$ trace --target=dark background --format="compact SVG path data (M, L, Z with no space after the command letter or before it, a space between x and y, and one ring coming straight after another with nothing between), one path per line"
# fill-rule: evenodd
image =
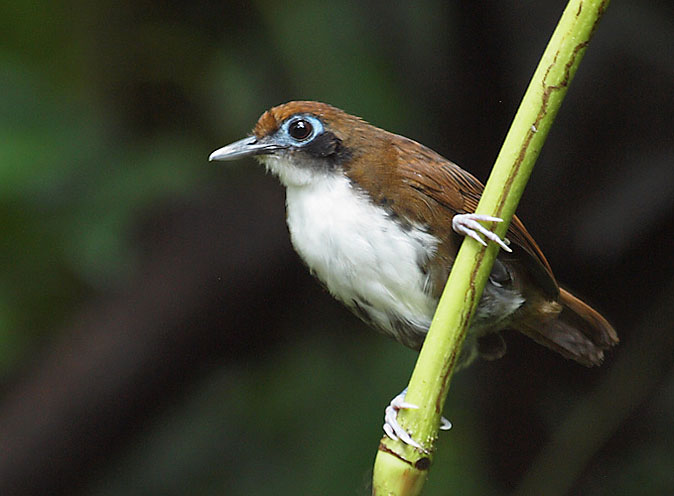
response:
M405 385L417 355L368 329L330 298L308 274L291 248L284 221L283 189L252 162L208 164L209 152L246 135L265 108L293 99L321 99L428 145L485 180L530 77L564 6L562 1L285 2L70 1L45 3L22 0L0 4L0 495L199 495L366 494L386 403ZM674 494L674 283L673 2L613 1L591 44L542 153L518 211L548 257L558 278L598 307L616 326L622 341L600 369L585 369L515 334L508 334L509 353L498 362L480 363L455 377L445 411L455 429L442 435L425 494Z

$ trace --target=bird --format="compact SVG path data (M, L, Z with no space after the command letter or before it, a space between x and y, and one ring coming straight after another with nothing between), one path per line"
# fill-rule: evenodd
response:
M466 235L485 246L492 241L501 247L467 333L456 368L464 368L479 356L491 360L502 357L507 349L501 331L508 329L518 331L567 358L589 367L602 364L605 352L620 341L615 330L600 313L568 291L560 287L545 256L519 218L514 215L503 240L490 229L502 219L474 213L484 187L473 175L429 148L409 138L386 131L328 104L314 101L293 101L270 108L261 115L249 136L212 152L209 161L230 161L253 156L286 187L287 224L293 246L310 271L332 295L368 325L412 349L420 350L460 244ZM420 446L395 420L398 410L415 407L404 401L404 391L389 404L384 429L389 436L415 446Z

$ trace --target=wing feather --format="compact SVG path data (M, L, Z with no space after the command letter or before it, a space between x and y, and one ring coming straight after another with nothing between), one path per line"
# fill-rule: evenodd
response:
M416 150L410 154L409 142L399 147L398 169L404 183L410 186L415 194L431 199L449 212L448 221L456 214L475 212L484 187L473 175L429 149L413 141L408 141L417 145ZM502 253L498 256L505 261L522 264L546 295L556 299L559 293L559 289L549 264L542 252L531 235L517 216L513 216L506 235L513 249L513 254Z

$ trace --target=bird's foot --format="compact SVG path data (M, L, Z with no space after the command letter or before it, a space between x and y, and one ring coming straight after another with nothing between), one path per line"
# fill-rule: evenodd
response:
M480 224L478 221L489 222L503 222L501 218L478 214L458 214L453 217L452 222L453 230L459 234L470 237L486 247L487 243L482 236L496 243L503 249L508 252L512 252L509 246L507 240L503 240L497 235Z
M383 430L384 430L387 436L394 440L399 440L408 445L426 451L418 442L414 440L408 432L404 430L402 426L398 423L397 419L398 411L406 409L418 409L418 406L405 401L407 387L401 393L394 397L385 411ZM450 421L444 417L441 417L441 423L439 428L442 430L447 430L451 429L452 425Z

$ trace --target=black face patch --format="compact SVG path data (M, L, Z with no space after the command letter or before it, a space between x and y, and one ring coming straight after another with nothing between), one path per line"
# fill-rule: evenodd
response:
M351 158L351 152L345 147L340 139L333 133L329 131L325 131L317 136L309 143L302 147L302 151L316 159L327 160L333 166L339 165L347 161Z

